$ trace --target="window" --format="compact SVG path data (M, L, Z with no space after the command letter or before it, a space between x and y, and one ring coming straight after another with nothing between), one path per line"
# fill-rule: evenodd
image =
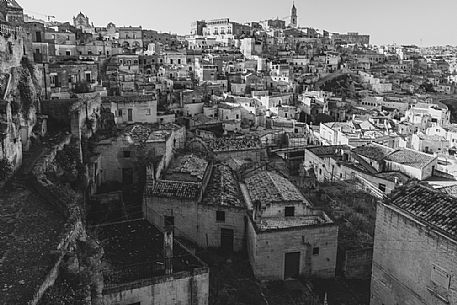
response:
M151 115L151 109L146 109L146 115Z
M118 117L122 117L123 113L122 114L122 109L119 109L118 112Z
M319 247L313 247L313 251L312 249L313 253L313 255L319 255L320 249Z
M221 222L225 222L225 211L216 211L216 221Z
M380 191L385 192L386 188L386 185L381 183L380 182L378 187Z
M295 212L295 207L291 206L293 207L285 207L285 217L290 217L294 216Z
M165 220L165 226L174 226L174 216L165 216L164 222Z
M131 156L131 152L129 151L123 151L123 157L126 158L130 158Z

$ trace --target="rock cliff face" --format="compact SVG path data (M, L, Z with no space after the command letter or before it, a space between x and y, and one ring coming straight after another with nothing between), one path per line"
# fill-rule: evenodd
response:
M19 35L11 34L0 34L0 159L6 159L16 168L20 166L22 162L22 152L28 150L33 136L33 128L37 121L37 111L42 92L42 68L34 65L24 56L24 41Z

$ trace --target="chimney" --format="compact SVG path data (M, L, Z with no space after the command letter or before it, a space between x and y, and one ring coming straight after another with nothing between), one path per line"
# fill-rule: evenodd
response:
M163 242L164 246L164 251L165 271L165 275L169 275L173 273L173 266L172 262L173 258L173 231L171 227L166 227L165 229Z

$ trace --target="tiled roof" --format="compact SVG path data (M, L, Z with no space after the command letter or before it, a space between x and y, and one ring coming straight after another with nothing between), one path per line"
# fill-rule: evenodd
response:
M208 167L208 162L205 160L200 158L195 155L191 154L191 155L180 156L175 160L172 163L166 173L167 179L182 181L189 181L188 177L192 180L202 181L205 173Z
M446 142L447 141L446 138L438 135L428 135L421 132L420 132L416 134L418 136L420 140L433 141L438 141L436 142L442 141Z
M158 180L151 189L146 189L146 194L150 196L161 197L173 198L194 199L198 198L201 188L201 183L189 182L178 181L162 180Z
M437 229L447 234L457 241L457 199L451 196L422 183L410 182L392 193L386 201L386 204L395 206L407 212L416 218L431 225Z
M212 176L204 195L203 202L204 204L213 205L217 205L233 207L245 207L244 203L242 200L241 192L238 181L235 178L231 170L227 165L223 164L219 164L214 166Z
M324 146L318 146L310 148L307 148L307 150L317 156L322 156L335 155L337 151L344 150L348 150L350 149L349 146L343 145L328 145Z
M457 185L454 185L445 187L439 189L440 191L454 197L457 197Z
M432 155L428 155L411 149L398 149L386 157L386 160L413 167L418 168L422 168L428 164L433 160L437 158Z
M373 143L357 147L351 151L361 156L369 158L373 160L377 160L379 161L383 159L388 155L393 152L394 152L394 149L381 145Z
M218 138L216 139L207 141L208 145L210 149L216 152L228 151L245 150L254 149L258 149L262 146L258 139L234 138Z
M244 166L250 162L241 159L235 158L230 158L225 161L225 163L226 165L231 168L232 171L237 172Z
M246 185L249 191L252 201L258 200L263 203L270 202L280 202L297 201L306 202L306 200L297 188L287 179L275 173L266 171L262 171L246 179Z

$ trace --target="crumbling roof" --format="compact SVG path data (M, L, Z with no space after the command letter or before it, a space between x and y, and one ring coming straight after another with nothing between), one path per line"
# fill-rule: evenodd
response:
M348 151L350 150L349 146L345 145L328 145L324 146L318 146L306 149L315 155L320 157L325 156L334 155L338 152L342 150Z
M257 149L261 148L261 144L259 139L234 138L219 138L215 139L206 141L210 149L214 151L214 152L231 151Z
M357 147L351 151L361 156L369 158L373 160L379 161L383 159L391 153L395 151L395 150L386 146L374 143L369 144Z
M203 199L203 204L213 205L217 205L231 207L237 207L241 208L245 207L244 203L242 199L241 192L239 184L229 166L223 164L219 164L214 166L212 176L210 181L205 192L205 195Z
M155 183L153 187L146 189L146 195L158 197L175 198L190 199L194 199L198 198L202 186L201 183L181 181L160 180Z
M257 228L261 231L277 230L309 226L327 224L331 224L333 223L330 218L326 217L323 213L322 215L309 215L290 217L284 217L262 218L256 222Z
M424 222L454 239L457 240L457 199L451 196L433 188L423 183L414 182L409 183L393 192L385 202L388 205L396 206L419 220Z
M252 201L258 200L263 203L274 202L287 202L294 201L307 202L303 195L300 192L289 180L275 173L267 171L262 171L246 179L246 185L249 191Z
M155 124L137 124L133 124L126 127L123 132L131 136L132 140L136 143L143 143L147 141L166 141L171 134L171 129L167 128L162 128Z
M423 168L435 159L437 157L430 155L406 148L407 149L399 149L390 154L386 158L386 160L413 167L418 168Z
M204 177L206 171L208 167L208 161L207 161L192 154L191 155L179 156L172 163L169 168L166 172L166 178L171 180L184 181L202 181Z

